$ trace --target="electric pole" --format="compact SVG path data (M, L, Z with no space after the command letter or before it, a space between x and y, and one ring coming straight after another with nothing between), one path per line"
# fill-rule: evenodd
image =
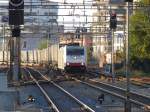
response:
M24 0L9 0L9 24L11 28L12 36L10 40L11 40L10 51L10 69L11 73L12 81L17 82L19 81L19 76L21 75L20 72L20 60L21 62L20 55L20 34L21 32L20 25L23 25L24 23Z
M132 4L133 0L125 0L126 4L126 9L127 7L126 12L126 33L127 31L126 36L126 58L125 67L126 81L127 79L126 84L126 95L125 108L125 112L131 112L131 108L130 97L130 83L129 68L129 6L130 2L129 4L130 1Z
M111 60L112 66L111 67L112 73L111 71L112 75L112 82L116 81L115 80L114 66L114 32L117 27L117 23L116 12L114 11L112 11L110 15L110 27L112 35L112 47Z

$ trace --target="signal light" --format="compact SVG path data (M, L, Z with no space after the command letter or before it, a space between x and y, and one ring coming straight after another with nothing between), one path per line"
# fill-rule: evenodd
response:
M76 31L76 38L78 38L79 40L80 36L80 28L77 28Z
M117 22L116 13L114 11L112 14L111 12L110 19L110 29L116 29L117 27Z
M116 13L112 13L111 15L111 19L116 19Z

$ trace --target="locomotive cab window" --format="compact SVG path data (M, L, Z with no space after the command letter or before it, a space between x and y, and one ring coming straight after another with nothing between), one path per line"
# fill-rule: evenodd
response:
M84 55L84 49L72 49L68 48L67 51L67 55Z

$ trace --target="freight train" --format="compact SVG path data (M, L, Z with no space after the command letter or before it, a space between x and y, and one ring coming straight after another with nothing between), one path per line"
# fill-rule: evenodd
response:
M26 51L22 51L21 53L21 57L22 63L30 63L45 64L49 64L49 63L53 66L57 67L59 70L68 72L71 71L86 71L87 63L87 57L86 48L84 47L79 46L75 45L66 45L62 46L58 45L54 44L56 45L51 45L51 46L47 48L42 50Z

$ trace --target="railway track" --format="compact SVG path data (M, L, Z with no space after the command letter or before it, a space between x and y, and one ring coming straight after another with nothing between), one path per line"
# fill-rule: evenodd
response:
M49 102L53 109L57 112L59 111L60 112L96 112L90 108L90 107L85 104L69 93L69 92L65 90L60 86L49 79L43 75L38 71L32 69L28 69L28 71L32 80L34 80L36 84L40 89L45 96L46 98ZM50 84L40 84L39 85L38 80L42 80L40 79L44 79L50 82L48 83Z
M104 92L105 93L110 94L114 96L118 96L117 97L122 99L125 100L126 100L126 94L127 94L125 89L117 87L118 86L114 86L106 83L101 82L86 78L85 77L83 81L83 79L72 78L77 81L78 81L83 84L87 85L91 87L99 90ZM130 99L131 103L135 104L136 105L141 107L145 107L146 105L146 107L150 105L150 98L141 94L136 93L134 92L130 92Z
M79 78L72 77L74 78L70 77L73 79L83 84L87 85L91 87L99 90L104 92L105 93L112 95L124 100L124 101L126 100L126 96L128 93L127 94L126 89L120 88L122 87L114 86L110 84L105 83L90 79L89 77L83 77L81 78L77 77ZM131 104L135 104L134 105L139 107L141 108L146 107L150 107L150 97L133 91L130 91L129 96L130 94L130 100ZM68 74L65 76L69 77L70 76L75 76L72 74ZM76 75L78 76L82 75L80 74L81 75ZM149 109L148 111L150 111Z
M29 69L25 69L26 72L28 72L29 76L33 81L34 83L35 81L35 83L38 87L42 93L45 97L49 106L49 111L52 112L60 112L56 106L53 102L49 97L47 93L45 91L41 86L38 81L40 79L41 79L39 75L35 76L35 75L36 74L32 75L33 73L34 72ZM35 78L36 76L38 79L38 80Z
M132 80L131 79L130 84L131 97L132 97L134 93L136 97L137 95L142 96L143 96L149 99L150 97L149 92L150 84L148 82L144 82ZM97 83L108 85L109 85L119 88L125 92L126 91L126 87L127 85L125 80L117 81L116 79L115 83L113 83L109 81L105 80L104 81L102 80L97 81L99 80L92 80L95 81ZM94 74L96 74L95 72ZM89 75L89 72L88 73Z
M131 85L136 86L143 88L150 88L150 84L145 82L138 81L134 80L130 81ZM111 74L107 75L107 73L105 76L105 73L97 72L91 71L86 72L89 74L91 74L95 76L99 76L100 74L105 77L107 78L111 78ZM120 76L116 76L116 81L119 80L120 82L120 80L125 83L125 81L121 80L125 78L126 77Z
M115 86L113 86L109 84L99 82L91 79L86 78L82 78L85 80L81 80L76 78L70 78L81 83L88 86L97 89L95 90L103 91L103 92L111 95L121 99L124 101L126 100L126 90ZM131 103L137 106L139 107L137 108L142 108L143 110L143 108L148 106L148 108L150 104L150 100L147 96L143 96L143 95L132 92L130 94L130 99ZM44 89L45 87L45 90L50 90L50 88L53 88L53 90L57 89L55 90L58 91L58 88L64 89L58 85L52 81L51 80L50 78L46 77L39 72L37 71L42 77L44 79L50 82L50 84L55 85L60 87L50 87L46 86L48 87L43 86ZM62 97L58 98L56 98L52 97L54 96L54 95L50 97L56 101L56 99L58 99L58 100ZM77 108L72 107L73 108L71 109L80 110L81 106L80 108L75 107ZM60 104L56 102L57 106L58 105Z
M102 87L100 88L105 89L113 93L115 93L122 96L122 98L126 99L125 98L126 94L126 90L125 89L114 86L113 86L109 84L104 83L93 80L88 80L90 81L83 82L81 83L87 84L91 86L93 86L90 84L92 84L96 87ZM150 98L146 96L133 92L130 92L130 94L131 102L136 104L139 105L143 106L146 105L150 105Z

